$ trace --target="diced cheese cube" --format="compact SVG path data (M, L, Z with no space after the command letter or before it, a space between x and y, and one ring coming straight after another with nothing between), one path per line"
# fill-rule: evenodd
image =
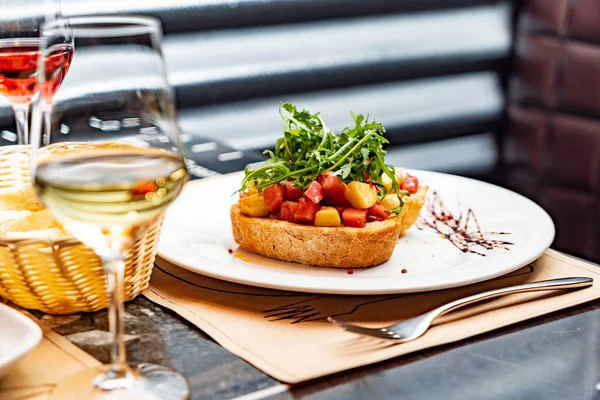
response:
M387 193L391 192L392 188L392 184L393 182L391 178L385 173L382 176L382 183Z
M397 194L389 194L384 197L381 202L381 205L388 211L394 210L400 206L400 201Z
M314 225L321 227L336 227L341 225L341 219L339 214L336 208L332 207L322 207L315 215Z
M347 185L345 193L346 197L349 201L353 208L362 209L367 209L373 206L377 201L377 193L375 189L370 185L366 183L356 181L352 181Z
M240 208L240 211L244 214L251 217L265 217L269 215L269 211L267 208L264 198L263 194L254 194L239 199L238 203Z
M404 177L405 171L404 173L404 168L399 167L395 167L394 173L396 182L398 185L398 187L401 187ZM387 193L393 192L392 191L393 187L392 183L392 179L386 174L384 173L382 176L382 183L385 188Z

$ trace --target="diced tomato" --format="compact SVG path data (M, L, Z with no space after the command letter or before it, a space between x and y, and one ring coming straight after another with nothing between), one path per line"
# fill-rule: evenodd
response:
M387 219L389 217L390 213L386 211L386 209L378 202L369 209L368 208L368 212L367 216L368 220L379 220L379 221Z
M284 221L293 222L297 222L297 221L294 215L298 207L299 203L297 202L288 201L284 201L281 206L279 215L279 219Z
M289 200L293 200L295 201L302 197L302 191L299 187L295 186L295 185L294 181L290 180L288 180L285 185L286 193L286 199Z
M274 184L269 186L263 190L263 194L266 206L270 213L278 213L282 203L285 199L285 189L283 185L278 184Z
M325 181L325 179L334 175L330 172L326 172L322 174L321 174L317 179L322 186L326 186Z
M407 191L411 194L413 194L417 193L419 187L419 183L418 178L407 173L406 173L403 181L401 189Z
M327 195L325 199L328 205L336 207L351 207L351 203L349 201L345 196L346 195L341 195L337 196Z
M326 196L327 203L333 206L340 206L349 207L350 203L345 196L346 184L337 176L329 172L328 172L321 175L318 180L322 187L323 191Z
M321 207L318 203L314 203L313 201L303 197L299 199L297 208L294 213L295 219L299 222L309 223L312 224L315 218L315 214L319 211Z
M323 191L326 195L330 195L343 194L346 188L346 184L337 176L329 172L327 172L318 177L318 182L321 184Z
M335 206L335 207L338 212L340 216L341 217L343 213L343 211L347 208L349 207L337 206Z
M369 182L369 184L370 188L375 190L375 191L379 193L381 189L380 189L379 185L375 184L372 183L374 182Z
M311 200L315 203L319 203L324 197L323 191L321 186L318 181L314 180L304 192L305 196Z
M356 209L352 208L348 208L343 211L342 216L344 226L361 228L366 225L367 215L367 210Z

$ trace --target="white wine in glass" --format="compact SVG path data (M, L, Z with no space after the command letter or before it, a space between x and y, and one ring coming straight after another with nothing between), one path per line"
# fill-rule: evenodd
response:
M124 339L123 279L126 253L146 231L162 217L166 208L179 194L187 177L184 159L182 155L171 90L167 84L160 45L161 31L159 22L155 19L139 17L81 17L66 19L58 19L42 26L42 52L48 53L59 44L72 42L76 49L69 74L56 94L42 90L35 104L32 122L32 169L34 185L41 201L67 230L97 253L104 263L109 299L109 323L112 336L111 363L98 371L87 371L58 384L53 393L56 398L183 399L189 397L189 386L182 375L165 367L149 364L131 366L126 362ZM39 73L40 87L45 88L48 74ZM40 57L39 71L45 71L44 57Z
M128 249L150 223L161 217L166 208L179 194L186 176L186 171L183 160L177 155L157 149L132 146L121 146L116 149L112 143L98 143L91 146L66 150L62 147L49 147L50 151L57 151L59 155L49 156L37 165L35 183L38 194L43 203L61 222L65 228L100 253L109 253L115 250L107 239L114 240L120 246L119 251Z

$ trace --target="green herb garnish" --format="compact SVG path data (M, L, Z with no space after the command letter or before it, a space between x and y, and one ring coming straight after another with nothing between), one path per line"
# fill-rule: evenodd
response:
M410 196L408 192L400 190L396 181L394 166L386 165L384 158L386 153L382 146L390 142L383 136L385 129L381 123L370 121L362 115L350 112L355 127L345 128L336 136L332 133L318 114L312 114L306 110L299 111L293 104L285 103L280 107L280 114L284 122L284 136L276 141L274 151L268 150L263 151L270 157L265 164L255 169L246 168L240 191L245 191L250 184L260 190L274 183L284 183L291 178L299 188L304 189L324 172L330 172L338 176L346 183L353 181L369 182L378 188L380 200L387 194L382 182L382 175L386 174L392 181L392 188L398 195L400 206L392 213L399 213L404 205L400 194Z

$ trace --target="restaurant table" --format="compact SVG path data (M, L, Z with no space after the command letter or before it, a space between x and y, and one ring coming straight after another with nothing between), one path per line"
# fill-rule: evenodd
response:
M223 348L200 330L178 315L140 296L126 304L126 338L128 358L133 362L150 362L169 366L183 373L189 380L192 391L192 400L206 399L271 400L300 399L441 399L447 400L484 399L600 399L600 393L595 388L600 379L600 300L564 310L455 343L425 350L382 362L292 386L280 383ZM109 361L109 337L106 311L54 317L34 310L33 314L70 341L105 364ZM200 178L218 172L223 173L241 169L248 163L259 161L261 156L249 152L239 153L237 157L219 157L221 153L229 154L232 150L219 145L210 147L206 141L194 141L187 146L202 150L189 152L192 178Z
M181 317L141 296L126 304L126 343L130 361L151 362L169 366L183 373L190 381L193 399L269 399L273 400L296 399L461 399L600 399L595 387L600 380L600 301L595 302L551 314L453 344L440 346L369 366L348 371L290 387L273 379L223 348ZM37 312L33 313L57 332L104 363L109 361L109 339L106 311L65 316L52 316Z

